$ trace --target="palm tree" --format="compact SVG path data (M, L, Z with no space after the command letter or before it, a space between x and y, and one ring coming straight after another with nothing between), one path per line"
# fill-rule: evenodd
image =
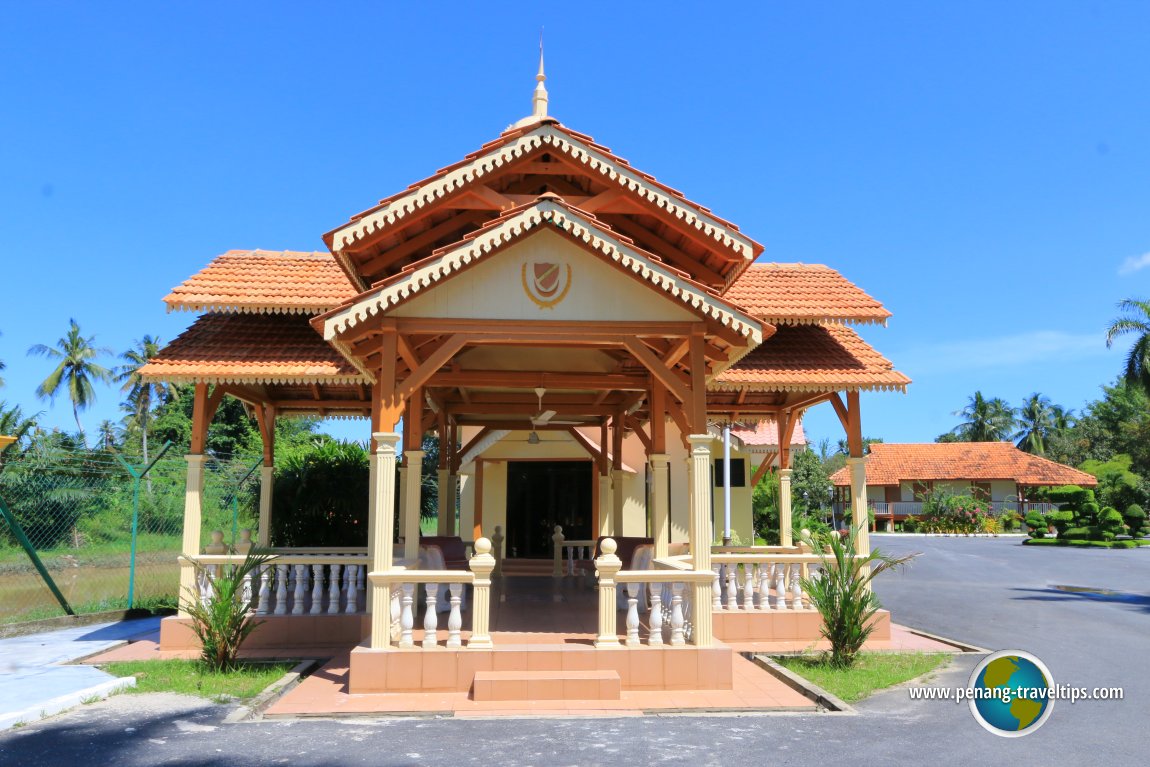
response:
M0 460L6 455L17 452L20 441L35 427L35 420L40 413L27 416L18 404L8 408L6 402L0 401L0 435L16 437L17 441L0 451Z
M98 425L98 442L103 449L108 450L114 447L117 435L117 429L115 425L111 420L105 419Z
M93 381L108 383L112 376L110 370L94 362L100 355L111 354L110 350L95 347L95 336L84 337L75 319L70 319L69 333L57 340L55 347L39 344L32 346L27 354L42 356L58 361L57 366L37 388L36 392L39 397L54 400L62 388L66 388L72 407L81 442L87 444L79 415L80 411L89 407L96 399Z
M177 396L177 390L168 384L157 381L145 380L138 371L160 352L161 340L145 334L141 340L136 340L133 348L121 354L120 358L127 363L115 368L115 381L122 383L121 392L127 396L124 405L129 414L130 422L141 432L143 460L146 465L149 460L148 431L150 424L150 417L155 407L164 402L173 401Z
M1124 376L1127 383L1137 385L1150 395L1150 301L1133 299L1125 299L1118 304L1118 308L1127 314L1113 321L1108 328L1106 334L1106 345L1110 349L1118 336L1133 333L1137 337L1127 356Z
M1004 441L1011 438L1015 429L1015 421L1013 411L1002 398L985 399L980 391L976 391L964 408L952 414L964 418L963 422L952 431L961 441L972 442L995 441Z
M1052 405L1051 410L1052 432L1058 434L1063 434L1075 425L1075 418L1073 409L1069 409L1065 408L1060 405Z
M1036 455L1044 455L1046 451L1046 439L1055 430L1055 408L1048 398L1033 392L1015 412L1020 430L1015 436L1018 440L1016 444L1021 449Z

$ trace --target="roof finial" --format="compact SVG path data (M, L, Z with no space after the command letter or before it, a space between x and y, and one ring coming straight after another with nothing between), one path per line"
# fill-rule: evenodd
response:
M533 118L542 118L547 116L548 93L545 86L546 77L544 69L543 29L542 26L540 31L539 54L539 70L536 76L537 84L534 91L533 100Z

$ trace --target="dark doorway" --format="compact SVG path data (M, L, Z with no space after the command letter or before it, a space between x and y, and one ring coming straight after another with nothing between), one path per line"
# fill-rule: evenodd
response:
M508 465L506 553L508 557L529 558L549 558L553 556L552 537L555 525L561 525L566 539L590 539L592 530L592 463L588 461L510 461Z

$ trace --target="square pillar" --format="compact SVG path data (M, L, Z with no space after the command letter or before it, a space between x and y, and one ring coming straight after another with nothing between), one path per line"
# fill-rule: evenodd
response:
M669 455L661 453L650 454L650 461L652 473L651 499L652 509L652 534L654 541L654 557L662 557L667 556L669 549L668 543L669 539L670 517L668 480L669 472Z
M257 542L259 547L266 548L270 546L270 533L274 480L274 467L270 465L265 465L261 467L259 497L259 517Z
M456 517L457 513L457 501L459 494L459 475L453 472L449 472L448 477L447 491L448 495L448 506L446 535L453 536L459 535L457 521Z
M403 494L404 499L402 513L404 537L404 555L410 569L416 569L419 551L420 527L422 462L424 450L404 450Z
M713 495L710 474L712 437L707 434L688 435L690 450L689 466L690 506L690 547L694 572L704 572L711 576L711 550L713 534L709 503ZM692 610L693 629L692 644L706 648L713 644L712 614L712 580L705 583L691 584L694 590Z
M371 458L371 479L369 522L369 545L370 573L380 573L392 569L393 561L395 482L395 470L399 433L379 433L373 435L376 445L375 451ZM371 631L370 646L374 649L384 649L390 647L391 617L391 588L389 584L378 585L369 581L370 593Z
M780 546L793 546L792 529L793 525L792 516L792 482L793 470L789 468L782 468L778 470L779 486L779 497L778 502L780 534Z
M867 504L865 457L847 457L847 463L850 471L851 487L851 532L856 553L864 556L870 553L869 534L869 518Z
M437 531L438 536L446 536L454 534L450 531L454 526L455 504L450 472L445 468L440 468L437 472L438 502Z
M612 468L611 473L612 499L612 535L619 536L624 536L624 482L626 474L622 469Z
M191 454L184 456L187 463L182 553L186 557L194 557L200 554L202 518L202 498L205 456L201 454ZM193 566L188 563L181 565L179 603L181 616L186 617L187 613L185 609L186 600L195 599L196 589L196 574Z
M613 517L610 511L612 507L611 502L611 479L609 474L605 473L601 473L599 477L600 529L597 534L598 536L619 534L613 528Z

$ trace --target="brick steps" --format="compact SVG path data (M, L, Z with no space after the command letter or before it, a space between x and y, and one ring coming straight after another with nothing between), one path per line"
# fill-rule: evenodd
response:
M621 678L615 670L539 670L535 671L476 671L472 687L472 699L477 701L590 700L620 700Z

